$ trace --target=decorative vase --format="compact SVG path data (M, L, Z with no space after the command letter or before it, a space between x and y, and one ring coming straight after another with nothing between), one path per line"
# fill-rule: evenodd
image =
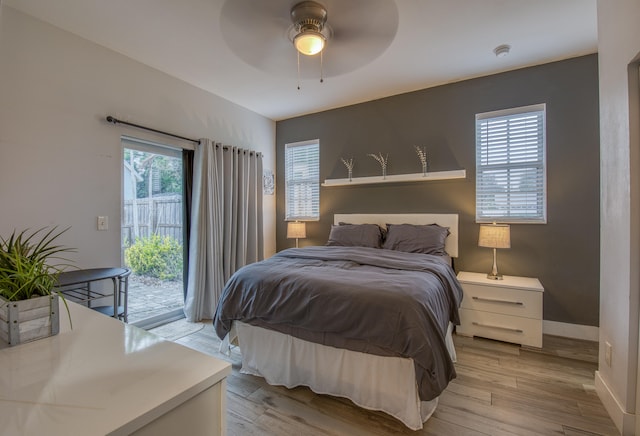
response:
M414 146L414 148L421 163L422 167L422 176L425 177L427 176L427 159L426 148L424 147Z
M53 294L19 301L9 301L0 296L0 340L11 346L40 339L58 334L59 330L59 295Z

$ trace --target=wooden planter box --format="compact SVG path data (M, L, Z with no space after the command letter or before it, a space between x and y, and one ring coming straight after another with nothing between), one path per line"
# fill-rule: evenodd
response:
M59 330L59 296L56 294L45 296L25 300L10 302L0 296L0 340L12 346L58 334Z

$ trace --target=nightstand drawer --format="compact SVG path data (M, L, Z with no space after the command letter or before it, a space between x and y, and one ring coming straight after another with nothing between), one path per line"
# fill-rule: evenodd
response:
M515 316L537 319L542 319L542 293L509 288L505 288L469 283L463 283L464 297L460 308L462 308Z
M538 319L526 318L472 310L460 309L461 325L456 327L456 332L461 335L468 336L477 336L541 348L542 346L542 320Z

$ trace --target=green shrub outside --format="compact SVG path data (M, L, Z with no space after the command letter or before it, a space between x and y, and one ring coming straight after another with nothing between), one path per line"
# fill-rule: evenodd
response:
M182 256L183 250L181 244L175 239L169 236L164 236L155 235L145 238L137 238L135 243L125 250L125 261L127 265L136 274L158 278L162 280L173 280L181 277L182 273Z

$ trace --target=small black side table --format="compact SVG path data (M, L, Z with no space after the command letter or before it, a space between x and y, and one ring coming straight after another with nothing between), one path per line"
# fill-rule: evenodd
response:
M73 301L83 303L88 307L115 318L121 319L126 323L128 316L127 308L128 292L128 278L131 273L130 268L95 268L61 272L58 276L58 282L56 288L65 298L69 297ZM92 282L111 279L113 284L113 292L92 289ZM93 306L93 301L104 298L113 296L113 306Z

